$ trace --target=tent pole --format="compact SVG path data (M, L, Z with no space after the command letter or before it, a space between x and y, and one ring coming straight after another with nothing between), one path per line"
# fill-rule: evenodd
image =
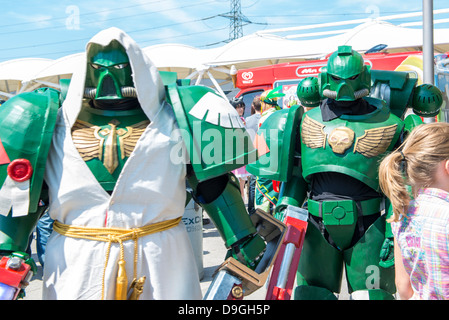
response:
M204 74L204 70L200 70L198 73L198 77L196 81L195 85L199 85L202 79Z
M434 59L433 26L433 0L423 0L423 82L429 84L434 84ZM424 122L428 123L431 122L435 122L435 118L424 118Z
M434 47L433 38L433 0L423 0L423 57L424 63L423 68L424 73L423 75L424 79L424 83L434 84L434 52L433 45Z
M213 76L208 70L207 73L210 79L221 96L227 100L228 100L225 93L223 91L221 87Z

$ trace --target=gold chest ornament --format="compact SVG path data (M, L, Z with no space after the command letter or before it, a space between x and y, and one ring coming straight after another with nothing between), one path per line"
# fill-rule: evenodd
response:
M122 159L129 156L133 151L138 140L151 121L145 120L130 126L122 128L116 127L121 123L117 120L113 119L108 124L109 127L100 127L81 120L76 121L72 128L72 137L74 144L84 161L86 161L97 158L101 161L108 171L112 174L119 164L118 157Z
M364 134L361 136L356 138L353 150L354 153L358 152L368 158L377 156L385 152L393 139L397 128L397 124L364 130ZM325 148L327 135L324 130L325 125L313 119L306 115L303 121L302 128L302 134L301 138L303 143L308 147L313 149L318 148ZM328 142L331 147L333 152L337 154L344 154L352 145L354 141L355 135L354 131L347 127L341 126L332 130L332 131L329 135Z

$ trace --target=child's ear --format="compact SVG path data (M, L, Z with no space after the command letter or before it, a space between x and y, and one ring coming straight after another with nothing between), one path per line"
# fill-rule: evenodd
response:
M449 176L449 160L445 160L444 163L444 169L447 175L448 174Z

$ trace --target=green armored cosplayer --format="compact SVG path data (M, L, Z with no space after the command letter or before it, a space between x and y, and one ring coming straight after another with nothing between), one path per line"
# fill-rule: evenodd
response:
M298 97L305 107L313 107L306 112L298 106L283 110L269 118L258 132L259 138L263 138L270 151L264 154L254 163L248 165L247 170L251 173L283 182L275 216L282 221L286 206L306 207L309 213L308 227L298 268L294 299L337 299L342 283L342 273L345 267L349 293L353 299L392 299L395 292L394 273L393 240L390 226L386 222L389 205L379 188L378 167L380 160L387 154L398 147L414 127L422 123L421 117L431 117L437 114L442 102L441 92L432 85L416 85L416 79L411 79L407 73L371 70L364 62L363 57L349 46L342 46L330 56L327 64L316 79L307 78L298 85ZM404 118L407 108L412 108L415 114L411 114Z
M119 29L113 28L100 32L86 46L85 62L70 80L61 80L61 90L41 89L13 97L0 107L0 184L0 252L6 257L26 250L31 232L47 206L51 218L55 221L45 254L43 299L186 299L201 299L201 291L195 263L186 231L181 221L185 204L193 197L207 212L218 229L228 250L228 256L250 270L255 269L264 253L266 244L247 212L241 196L238 182L230 171L246 164L255 157L255 151L240 119L228 101L209 88L189 85L189 81L177 79L176 73L159 72L131 38ZM27 283L13 284L9 280L7 267L0 266L0 278L6 281L0 285L0 298L10 297L2 292L23 290Z

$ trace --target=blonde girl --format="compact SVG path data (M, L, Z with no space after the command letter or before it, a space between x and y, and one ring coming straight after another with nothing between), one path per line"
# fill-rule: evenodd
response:
M390 220L395 238L395 256L396 284L399 295L403 299L449 299L449 123L432 123L421 125L415 128L399 149L385 157L379 166L379 180L381 189L390 200L393 210L393 216Z

